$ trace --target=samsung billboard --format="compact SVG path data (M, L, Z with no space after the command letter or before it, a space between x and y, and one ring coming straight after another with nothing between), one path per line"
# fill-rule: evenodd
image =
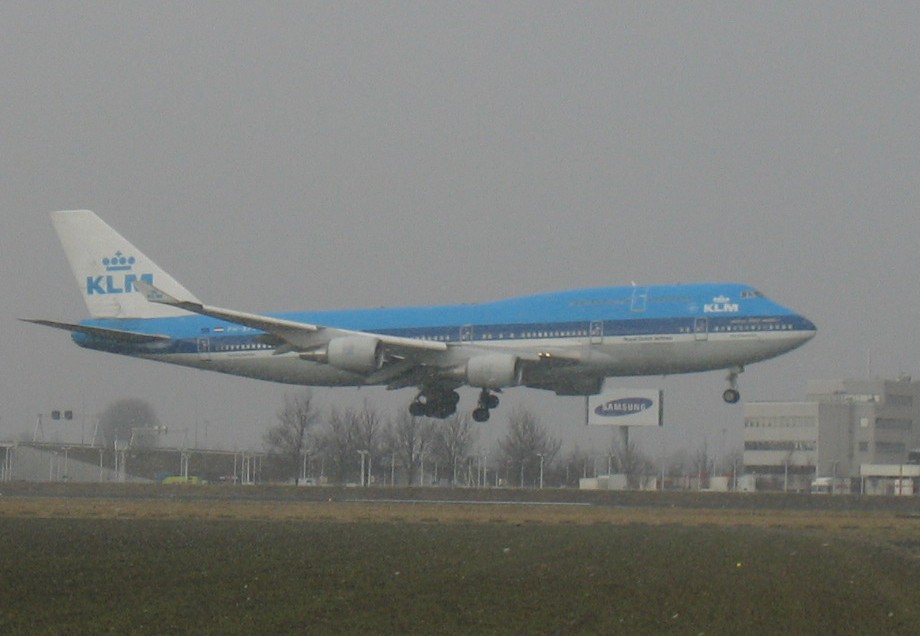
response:
M659 390L621 389L605 389L602 393L588 398L588 425L625 426L661 426L663 422L662 417L663 391Z

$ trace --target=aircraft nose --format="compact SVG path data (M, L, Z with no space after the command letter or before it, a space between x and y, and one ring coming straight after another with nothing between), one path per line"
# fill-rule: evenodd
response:
M799 325L797 330L801 333L804 342L814 337L817 332L817 328L815 324L804 316L798 315L798 321Z

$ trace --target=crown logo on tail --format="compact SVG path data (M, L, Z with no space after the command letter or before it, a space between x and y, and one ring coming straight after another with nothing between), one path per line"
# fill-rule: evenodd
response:
M136 262L136 258L134 256L126 257L119 249L113 257L106 257L102 259L102 263L107 272L130 271Z

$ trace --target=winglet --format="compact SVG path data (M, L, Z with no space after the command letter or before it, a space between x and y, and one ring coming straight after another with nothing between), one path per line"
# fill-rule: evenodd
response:
M148 302L171 306L197 313L202 309L201 303L197 302L180 300L149 283L142 280L138 280L134 282L135 289L143 294L145 298Z
M135 288L143 294L147 301L162 304L175 306L179 305L180 301L174 297L161 290L153 285L142 280L138 280L134 282Z

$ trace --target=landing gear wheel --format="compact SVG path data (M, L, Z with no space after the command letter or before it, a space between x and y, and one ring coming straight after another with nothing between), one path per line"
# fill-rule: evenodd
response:
M730 387L723 392L723 399L726 403L733 404L737 403L740 399L740 393L737 389L737 385L738 375L744 371L743 367L739 366L728 369L730 370L726 378Z
M453 390L433 390L421 392L409 406L410 415L414 417L429 417L443 419L449 417L455 413L457 404L460 400L460 396L458 392Z
M446 403L436 403L429 406L428 412L429 416L439 419L445 419L456 413L456 407L454 404Z
M492 393L488 389L483 388L479 396L477 408L473 412L473 417L476 422L486 422L489 418L489 410L496 408L499 404L499 400L498 396Z

